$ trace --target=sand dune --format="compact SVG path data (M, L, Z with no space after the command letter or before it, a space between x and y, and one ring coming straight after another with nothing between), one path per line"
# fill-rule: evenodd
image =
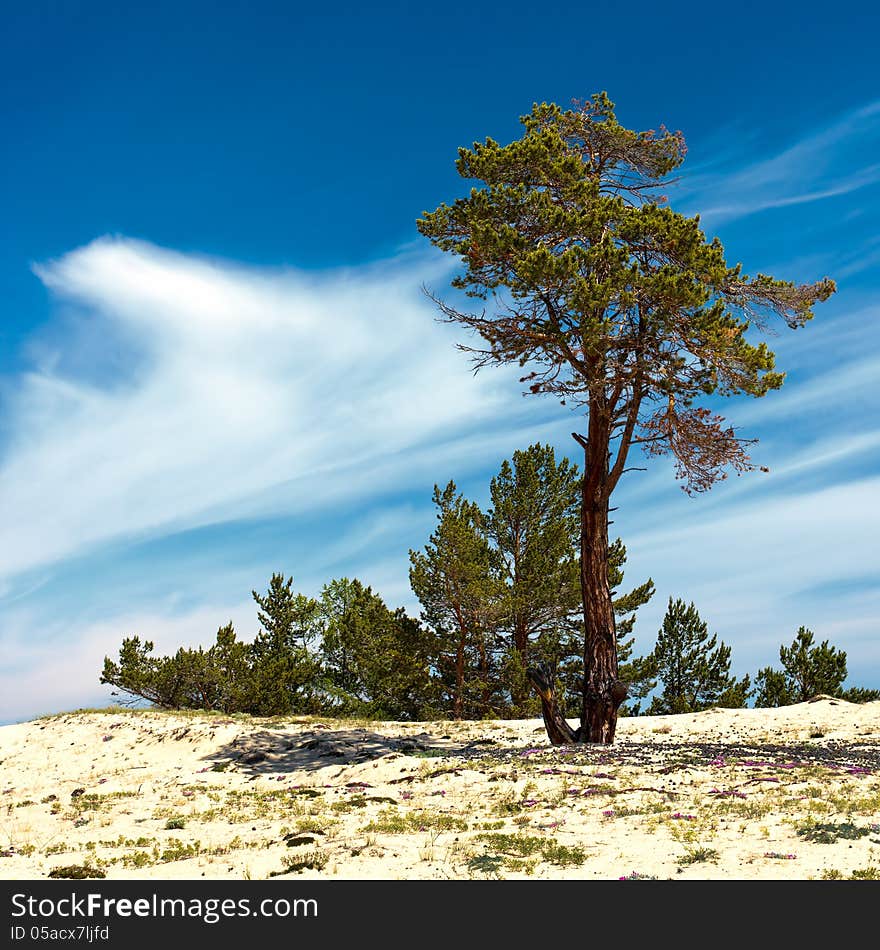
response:
M565 878L784 879L880 876L880 702L856 705L826 698L773 710L710 710L699 714L622 719L614 746L549 747L540 720L412 723L376 723L307 719L271 720L124 710L67 714L0 728L0 879L36 879L70 866L86 867L109 878L264 878L280 875L369 879Z

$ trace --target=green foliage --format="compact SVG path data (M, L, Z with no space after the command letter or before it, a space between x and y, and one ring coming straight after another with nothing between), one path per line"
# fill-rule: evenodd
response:
M712 394L761 396L783 384L767 344L748 342L747 332L761 315L775 312L795 328L810 320L814 303L827 299L836 289L829 279L802 287L761 274L751 279L727 264L719 240L707 241L697 218L688 218L664 206L663 180L683 162L686 151L682 134L666 130L637 132L622 127L604 91L566 112L554 104L537 104L522 119L523 137L504 146L489 138L460 150L456 167L461 177L479 182L466 196L422 215L416 226L439 249L457 256L464 269L451 283L467 295L496 304L489 312L467 313L437 301L446 317L477 332L485 345L474 351L478 366L513 363L528 368L528 392L553 394L602 414L607 442L620 430L620 451L610 470L613 490L632 438L640 438L650 454L672 454L689 490L704 491L730 467L739 472L751 467L735 432L697 402Z
M91 879L101 879L106 878L106 873L101 869L93 867L90 865L70 865L52 869L47 876L53 879L70 879L74 880Z
M846 653L831 646L827 640L814 647L814 633L801 625L791 646L780 646L780 659L784 670L778 671L768 667L760 670L756 678L757 695L755 705L759 707L775 707L806 701L819 694L838 696L842 694L842 685L847 675Z
M249 645L238 639L231 622L218 629L215 643L212 649L216 673L217 691L218 697L215 705L206 708L215 708L223 712L230 713L240 711L249 707L252 686L251 649Z
M218 629L216 644L208 650L180 648L173 656L152 656L154 645L152 641L142 641L137 636L125 638L119 652L118 663L106 656L100 682L165 708L215 709L230 712L237 708L238 696L247 667L244 645L237 643L232 625Z
M436 712L436 684L430 668L435 651L434 636L401 610L391 612L377 595L356 580L341 579L326 585L320 602L293 592L292 579L274 573L266 595L253 593L262 627L251 645L238 640L231 623L218 630L216 643L208 650L180 649L174 656L153 657L153 643L134 637L124 639L117 663L106 657L100 681L165 708L209 709L269 716L323 711L373 717L416 719Z
M421 719L435 702L435 682L431 674L434 645L434 636L402 610L391 611L380 597L359 581L342 578L325 585L321 600L323 632L321 651L326 688L331 709L350 715L402 720Z
M267 716L316 711L314 692L321 668L309 647L317 632L316 625L320 605L314 600L293 592L291 578L285 579L283 574L274 573L266 595L251 592L259 608L258 619L262 626L252 645L251 693L246 711L259 715Z
M838 694L840 698L853 703L862 703L880 700L880 690L860 687L851 687L842 691Z
M486 516L488 536L497 555L495 562L500 584L500 594L496 617L497 631L504 638L507 649L505 668L511 695L511 713L518 716L537 712L524 670L535 658L556 660L580 603L578 541L579 527L578 508L580 477L577 467L565 457L557 464L552 446L535 443L523 451L514 452L512 463L506 459L490 484L491 507Z
M823 823L810 821L797 829L797 835L811 842L825 844L832 844L842 839L849 840L856 840L870 834L870 829L860 827L851 822L827 822Z
M587 855L582 847L561 845L554 840L521 834L484 833L477 836L477 840L483 843L490 854L482 857L500 856L503 860L504 864L514 870L520 869L519 865L510 860L536 855L541 861L560 866L580 866L585 862ZM475 862L470 866L480 869L479 865Z
M501 592L495 568L498 557L490 547L485 518L479 507L459 494L451 480L443 490L435 485L433 499L438 511L436 528L422 552L410 551L410 583L422 606L422 618L436 634L437 656L436 660L442 691L455 718L477 718L497 712L499 698L494 695L498 680L495 675L493 630Z
M794 700L794 695L789 686L785 673L768 666L759 670L755 679L755 707L778 707L793 704Z
M750 692L748 675L738 682L730 673L730 648L722 642L718 645L716 635L709 636L707 624L701 619L693 603L687 605L680 599L673 601L671 596L653 654L653 659L658 679L662 682L662 693L652 701L648 714L664 714L696 712L713 706L744 707Z
M489 715L518 717L537 714L539 706L526 677L526 666L537 661L556 666L562 702L575 708L582 681L583 621L580 600L578 509L581 479L577 466L564 457L557 461L553 447L536 443L506 459L490 485L491 506L486 514L457 492L454 482L434 491L438 525L423 552L410 552L412 586L423 607L422 618L436 634L436 662L442 686L441 707L467 717ZM632 631L636 611L655 591L651 580L620 596L616 589L622 584L626 550L619 538L609 549L608 567L615 608L624 637ZM633 698L645 695L650 689L648 658L625 662L623 673L630 679ZM631 660L632 637L621 644L623 661Z
M677 859L677 863L681 866L687 866L695 863L708 862L716 862L719 858L719 853L716 849L704 847L688 847L683 855Z

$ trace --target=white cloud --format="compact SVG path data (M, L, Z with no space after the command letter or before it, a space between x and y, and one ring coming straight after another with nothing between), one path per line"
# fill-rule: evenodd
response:
M123 637L136 634L154 642L156 655L172 654L183 644L194 647L210 645L219 626L232 619L242 639L249 640L256 633L253 602L200 608L176 615L146 610L124 614L111 619L78 627L73 637L66 621L49 624L41 616L38 628L28 611L4 617L4 662L0 668L3 684L0 694L0 724L87 705L102 705L130 698L123 695L114 697L112 688L99 683L104 657L116 658ZM33 637L34 629L40 629L40 638Z
M880 101L850 111L770 158L751 162L738 169L727 167L686 177L680 186L681 204L688 213L700 212L702 218L713 226L765 210L821 200L849 193L880 182L880 164L865 162L865 156L874 156L880 137ZM751 152L760 152L760 146L748 141Z
M745 670L776 661L779 644L791 641L800 623L812 628L820 640L827 638L848 650L852 677L858 681L860 670L868 669L875 678L880 670L880 644L876 639L876 611L871 603L871 592L853 590L849 581L876 570L876 539L880 534L880 508L875 504L880 488L880 477L871 477L846 484L767 497L757 493L734 504L705 509L699 498L665 506L672 523L639 530L637 513L626 517L632 526L624 535L630 555L627 578L635 582L652 574L659 594L641 616L640 629L646 631L642 644L648 647L670 596L693 600L714 631L733 646L734 660Z
M80 553L99 543L227 519L262 503L295 511L402 485L422 458L450 453L486 425L535 418L535 406L516 399L513 373L472 374L467 359L453 348L454 331L437 323L433 306L418 290L422 281L438 274L436 262L418 259L362 269L312 275L296 272L269 272L188 256L127 239L102 239L34 269L58 301L78 308L73 337L58 341L38 369L22 378L8 408L11 437L0 468L0 578ZM101 367L110 348L118 353L113 373L97 377L90 364ZM64 361L68 351L79 356L72 370Z

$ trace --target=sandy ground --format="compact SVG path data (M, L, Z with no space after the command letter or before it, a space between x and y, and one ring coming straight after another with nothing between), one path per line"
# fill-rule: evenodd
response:
M67 714L0 728L0 879L37 879L74 865L111 878L260 879L282 875L316 878L396 879L567 878L775 879L880 878L880 702L857 705L821 697L809 703L772 710L713 710L691 715L622 719L614 746L550 747L540 720L399 724L304 719L270 720L123 710Z

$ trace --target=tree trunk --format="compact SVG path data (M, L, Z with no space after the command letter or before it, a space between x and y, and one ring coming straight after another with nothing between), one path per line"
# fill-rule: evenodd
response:
M586 743L610 744L614 741L619 707L627 694L626 685L619 680L615 616L608 580L608 512L610 493L608 461L609 430L603 423L603 407L597 404L590 407L588 438L572 434L584 450L584 474L581 490L581 533L580 572L584 625L584 675L581 703L581 725L574 731L563 717L555 700L553 672L545 668L529 668L528 675L541 700L543 718L551 744Z
M529 693L528 682L519 680L521 675L525 674L531 679L528 673L528 631L524 621L518 617L514 620L513 638L514 648L519 664L520 670L518 670L511 689L511 699L513 708L516 713L522 715L526 708Z
M453 698L453 720L461 720L463 715L464 662L465 657L464 642L464 633L460 631L456 654L455 669L455 690Z
M608 579L608 509L610 492L608 486L608 441L599 425L595 425L591 411L590 438L585 441L585 470L582 486L581 511L581 582L584 624L584 677L579 735L579 742L610 744L614 741L619 707L626 695L626 687L618 678L618 663L615 619Z
M478 641L479 661L479 669L481 677L482 693L482 697L481 701L482 707L481 714L486 715L490 709L490 697L489 666L484 634L480 632Z
M556 702L554 684L554 670L545 664L528 668L527 674L541 701L543 719L548 736L552 745L564 745L578 743L580 730L574 731L564 717Z

